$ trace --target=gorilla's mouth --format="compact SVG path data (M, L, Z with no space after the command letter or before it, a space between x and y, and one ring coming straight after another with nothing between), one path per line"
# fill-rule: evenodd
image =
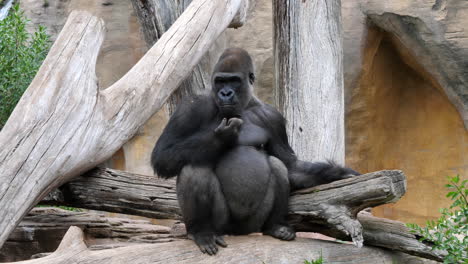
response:
M228 117L235 117L239 116L238 109L236 104L223 104L221 105L220 106L220 110L223 116Z
M232 103L226 103L219 105L222 107L232 107L230 108L235 107L236 104Z

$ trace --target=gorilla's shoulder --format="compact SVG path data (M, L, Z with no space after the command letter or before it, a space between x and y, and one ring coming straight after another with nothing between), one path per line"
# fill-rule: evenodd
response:
M262 103L262 108L264 113L267 117L269 119L272 121L279 121L284 122L284 118L282 114L274 107L266 103Z
M207 95L199 95L195 96L189 96L185 98L179 103L175 112L171 118L174 119L184 120L194 122L201 122L204 120L210 120L217 112L216 106L211 96Z
M190 96L186 97L178 104L176 112L177 111L181 111L185 114L202 114L211 113L215 111L215 105L211 96L207 95L198 95L194 96Z
M271 126L272 124L279 125L284 125L285 121L285 120L282 114L274 107L266 103L259 101L257 105L252 109L256 114L266 125Z
M213 100L210 95L196 95L194 96L187 96L183 98L179 104L179 106L186 108L192 108L190 107L197 108L202 108L199 106L205 106L210 107L208 106L213 105Z

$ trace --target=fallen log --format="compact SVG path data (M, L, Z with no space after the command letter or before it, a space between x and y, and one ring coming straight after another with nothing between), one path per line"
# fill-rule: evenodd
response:
M349 263L358 260L360 264L389 263L433 263L432 261L424 260L403 254L393 253L382 249L367 247L359 249L349 245L311 239L298 238L294 241L282 241L266 236L260 236L256 235L227 237L228 247L220 250L216 256L203 255L192 241L181 241L157 244L142 244L117 248L94 251L89 250L84 242L83 232L77 227L72 226L66 234L57 250L53 253L44 257L27 261L20 262L26 264L61 264L76 263L125 264L129 263L136 264L161 263L302 263L306 260L318 260L322 255L327 264L336 262Z
M85 242L90 250L98 250L133 245L136 243L157 243L170 242L184 239L186 232L177 232L177 229L166 226L151 223L149 220L107 216L102 213L81 211L71 211L58 208L46 207L36 207L28 213L10 235L8 239L0 250L0 262L27 260L32 256L38 254L42 254L56 250L68 229L72 226L76 226L82 229L85 234Z
M24 94L0 134L0 247L26 213L49 192L71 179L107 160L126 142L133 137L138 130L154 113L158 111L170 95L181 83L217 38L233 20L245 0L194 0L174 24L127 74L107 89L100 89L95 75L96 61L105 31L103 21L85 12L80 11L72 12L70 16L33 81Z
M295 192L291 195L289 221L298 231L316 232L344 240L354 239L355 244L362 243L396 250L431 259L441 260L441 254L432 252L430 247L418 241L414 235L409 233L403 223L374 217L362 213L357 215L362 209L396 201L405 193L406 183L404 174L400 171L380 171ZM140 175L104 168L96 168L61 187L41 203L46 204L63 205L143 216L155 218L180 219L180 212L178 207L175 189L175 181L166 181L153 176Z

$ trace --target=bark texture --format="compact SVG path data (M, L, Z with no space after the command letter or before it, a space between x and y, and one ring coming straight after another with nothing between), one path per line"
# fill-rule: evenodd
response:
M281 0L273 2L275 75L275 99L278 107L288 121L287 128L290 143L300 158L306 160L321 160L330 159L342 164L344 163L344 97L343 86L341 5L339 0L296 1Z
M412 263L416 261L420 263L432 263L402 254L396 254L376 248L368 248L358 249L349 245L333 243L310 239L299 238L294 241L282 241L265 236L245 236L227 237L226 242L230 245L226 248L222 248L216 256L209 256L202 254L192 241L183 241L168 243L139 245L96 251L89 250L84 242L83 232L77 227L71 227L56 251L50 255L42 258L26 261L21 263L36 264L81 263L122 264L131 263L136 264L159 263L302 263L306 260L316 260L322 255L327 263L344 262L352 262L358 259L360 264L389 263Z
M107 216L102 213L90 212L76 212L53 207L37 207L32 209L11 234L6 242L0 250L0 262L10 262L30 259L38 254L42 255L55 251L66 233L70 226L76 226L82 229L85 234L85 242L90 250L99 250L134 245L137 243L159 243L170 242L185 239L185 232L178 232L177 227L184 224L174 224L173 227L152 224L149 220L135 219Z
M104 33L104 26L101 20L85 12L73 12L67 22L33 81L23 96L0 134L0 213L0 247L27 211L49 192L63 183L106 160L136 133L138 129L163 105L165 101L198 62L214 41L231 22L241 6L241 0L216 0L212 1L194 0L187 10L131 70L119 80L107 89L99 91L95 74L95 64Z
M374 217L368 214L357 213L365 208L378 206L382 204L395 202L403 196L406 190L406 183L404 174L400 171L380 171L292 193L290 203L289 222L299 231L320 233L344 240L352 240L356 246L373 245L396 250L432 259L440 260L441 253L433 253L430 247L419 242L414 235L410 234L403 223ZM77 207L123 213L152 217L176 219L180 217L175 190L175 181L166 181L153 177L131 174L110 169L98 168L62 186L58 191L51 194L42 203Z

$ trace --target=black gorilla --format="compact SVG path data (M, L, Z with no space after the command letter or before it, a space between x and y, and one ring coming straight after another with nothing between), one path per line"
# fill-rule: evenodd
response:
M252 96L252 85L255 79L251 57L244 49L232 48L226 50L221 56L215 68L212 78L212 94L191 99L180 104L157 142L152 154L151 162L156 173L163 178L177 176L177 193L179 202L189 235L204 253L214 254L218 251L217 244L226 247L222 234L246 234L259 231L283 240L291 240L295 238L295 233L285 220L288 210L288 201L290 190L314 186L345 178L358 173L350 169L341 167L331 163L312 163L298 160L288 143L284 118L277 110Z

